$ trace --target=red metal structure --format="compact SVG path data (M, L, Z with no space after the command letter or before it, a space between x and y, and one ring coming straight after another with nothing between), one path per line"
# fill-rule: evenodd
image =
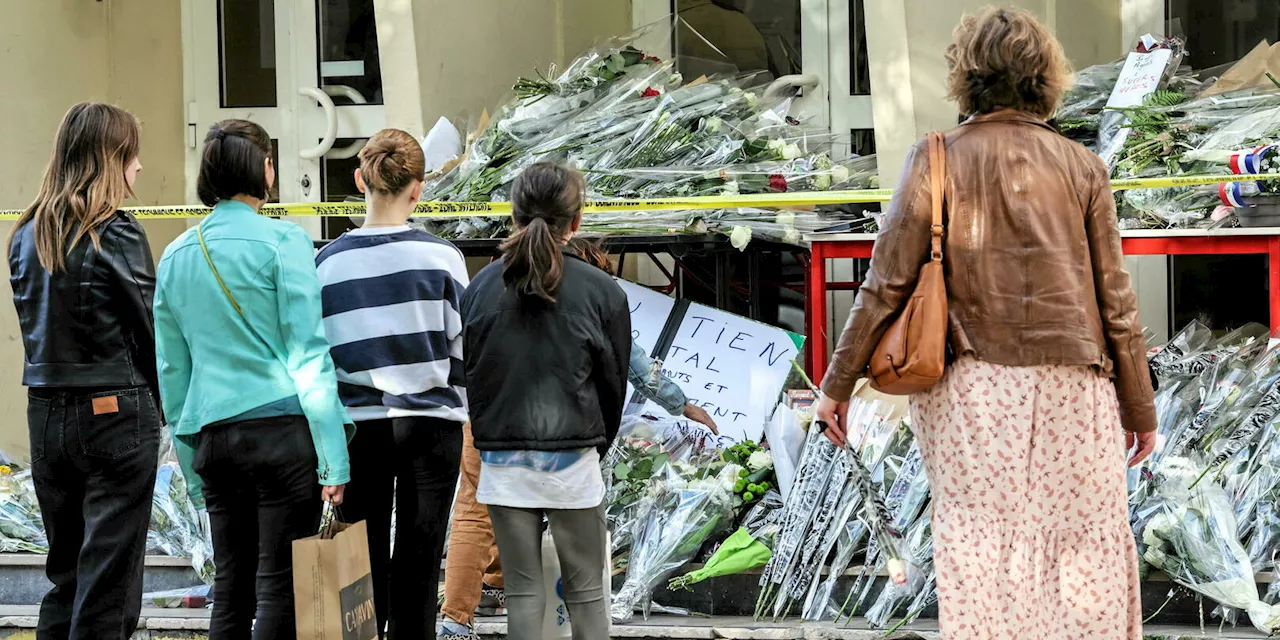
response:
M1185 230L1129 231L1122 232L1123 251L1128 255L1229 255L1264 254L1268 256L1270 325L1274 335L1280 335L1280 228ZM836 235L815 235L807 238L811 244L810 261L807 282L807 322L809 373L817 381L824 372L828 362L829 337L826 333L828 312L828 293L833 290L849 290L855 283L826 281L827 260L841 258L871 258L874 234L840 234Z

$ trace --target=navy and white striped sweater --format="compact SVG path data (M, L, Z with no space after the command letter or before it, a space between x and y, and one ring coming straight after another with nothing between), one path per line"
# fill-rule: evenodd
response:
M324 247L316 258L322 298L324 324L337 374L340 395L353 421L425 415L461 423L468 421L463 363L462 323L457 307L469 280L464 258L455 246L426 232L403 226L352 230Z

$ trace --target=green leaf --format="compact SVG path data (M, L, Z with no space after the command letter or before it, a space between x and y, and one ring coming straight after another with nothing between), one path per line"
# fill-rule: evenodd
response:
M631 467L624 462L620 462L615 467L613 471L615 478L619 480L625 480L629 478L632 472Z
M670 455L665 452L654 458L653 462L653 466L654 470L660 470L668 463L670 459Z
M606 69L614 73L620 72L627 66L625 58L619 53L615 52L607 58Z

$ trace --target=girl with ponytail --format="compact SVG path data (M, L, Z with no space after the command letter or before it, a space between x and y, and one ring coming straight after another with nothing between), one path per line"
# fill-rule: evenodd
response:
M541 640L545 600L542 584L541 541L543 517L549 518L564 576L564 599L569 608L574 640L609 638L604 572L607 553L600 458L616 436L622 415L631 342L630 316L626 296L608 274L578 257L566 244L580 225L585 191L583 178L577 171L548 162L531 165L514 183L512 195L515 234L501 245L501 258L479 272L462 298L464 362L475 447L480 450L481 470L475 500L488 506L505 575L510 639Z

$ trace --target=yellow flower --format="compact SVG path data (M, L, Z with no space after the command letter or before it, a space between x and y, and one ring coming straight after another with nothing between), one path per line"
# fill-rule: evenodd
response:
M8 476L12 474L12 469L7 465L0 465L0 475Z

